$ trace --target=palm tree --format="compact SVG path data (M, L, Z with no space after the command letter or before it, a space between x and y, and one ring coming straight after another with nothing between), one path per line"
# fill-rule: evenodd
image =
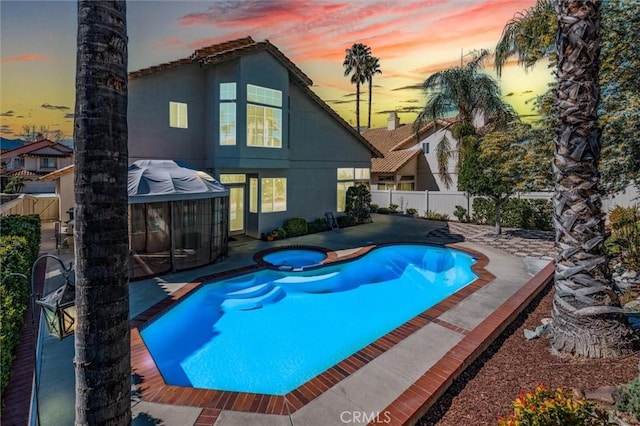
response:
M356 84L356 111L357 129L360 133L360 110L359 106L360 102L360 85L367 81L366 68L367 70L367 61L370 56L371 48L361 43L354 43L351 48L346 49L343 65L345 69L344 74L345 77L352 73L350 81L352 84Z
M428 120L434 121L445 116L454 110L458 111L459 121L468 127L473 127L476 117L483 116L487 124L497 128L501 127L516 118L516 114L510 105L502 100L499 86L491 77L481 72L484 60L491 54L488 50L482 50L474 55L473 59L465 64L434 73L426 79L422 86L427 96L426 104L415 120L414 127L417 131L424 122ZM455 152L448 138L443 138L436 148L439 172L445 186L449 188L452 182L448 169L448 164Z
M369 56L366 62L365 75L369 85L368 110L368 123L367 127L371 129L372 90L373 75L377 74L382 74L380 67L379 58L373 56Z
M554 155L555 193L553 197L555 208L553 218L556 230L555 288L550 336L553 350L594 358L611 357L631 353L636 337L626 323L619 301L608 278L607 259L604 252L605 226L599 189L598 168L601 132L598 122L597 108L599 99L598 81L600 42L600 0L560 0L556 6L558 25L557 48L557 107L559 116L554 141Z
M76 207L75 247L76 263L76 301L77 319L75 335L76 408L76 425L131 425L131 385L128 275L127 186L127 49L126 4L124 0L95 1L79 0L78 5L76 92L74 135L76 151L74 184Z
M533 7L517 14L506 24L494 53L494 61L497 74L501 76L502 68L510 56L517 55L517 63L526 69L530 69L542 58L553 56L555 47L555 35L557 27L557 18L551 0L539 0Z

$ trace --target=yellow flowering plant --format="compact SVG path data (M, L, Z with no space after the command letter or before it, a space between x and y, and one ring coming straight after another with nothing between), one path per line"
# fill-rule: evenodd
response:
M498 426L607 426L616 424L610 422L607 412L601 409L595 404L584 399L575 399L561 388L553 390L546 387L539 383L533 392L522 393L512 402L513 410L508 416L499 418Z

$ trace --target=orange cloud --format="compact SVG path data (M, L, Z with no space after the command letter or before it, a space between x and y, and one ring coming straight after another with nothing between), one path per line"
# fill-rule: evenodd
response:
M40 61L49 61L54 59L48 55L28 54L23 55L13 56L0 59L0 63L4 64L8 63L17 62Z

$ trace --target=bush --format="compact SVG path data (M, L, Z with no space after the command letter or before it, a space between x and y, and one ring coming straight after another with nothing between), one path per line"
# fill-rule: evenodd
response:
M561 388L553 391L539 384L534 392L522 393L512 402L513 412L507 417L501 417L497 423L501 426L589 426L610 425L607 412L601 409L595 404L583 399L575 400Z
M422 218L424 219L431 220L443 221L447 221L449 220L449 216L447 214L443 214L428 210Z
M279 228L269 232L261 234L261 239L264 241L273 241L286 238L287 236L286 232L281 228Z
M28 250L30 253L30 262L33 262L38 256L40 248L41 230L40 217L37 215L8 215L0 218L0 226L1 234L5 236L10 235L25 237L28 245Z
M377 209L377 213L380 214L385 214L387 215L391 213L392 212L389 208L385 207L381 207Z
M355 186L349 187L346 193L345 210L345 214L353 219L356 224L361 223L366 223L371 222L370 208L371 196L369 189L364 185L360 184Z
M458 220L460 222L469 222L470 219L467 210L463 207L459 205L456 205L453 214Z
M357 224L354 218L353 218L349 216L340 216L336 218L339 228L344 228L356 225Z
M20 331L23 324L24 313L28 305L30 293L29 283L19 277L11 277L0 288L0 303L2 307L0 315L0 393L4 396L11 374L11 368L14 357L14 350L18 343ZM3 235L0 239L0 280L4 278L11 273L21 273L29 277L32 260L30 256L29 244L23 236L7 236Z
M308 222L307 225L308 234L322 232L330 230L331 228L326 218L317 218L312 222Z
M526 199L510 198L503 206L501 211L502 219L502 226L529 229L548 230L553 229L552 218L553 209L551 201L540 199ZM472 206L473 213L471 218L474 223L483 224L495 224L495 210L494 203L491 199L483 197L479 197L474 199Z
M399 205L391 203L388 208L390 211L391 212L396 212L399 206Z
M372 203L370 205L370 211L373 212L377 212L378 208L379 210L379 205Z
M418 213L417 209L413 208L407 208L406 210L406 214L411 215L416 215Z
M636 378L630 382L624 387L621 390L621 397L617 404L616 403L617 408L630 414L636 421L640 421L640 379Z
M620 257L624 266L633 270L640 270L640 207L636 205L627 208L616 206L611 212L609 218L612 234L607 240L605 245L609 254Z
M306 220L302 218L291 218L286 220L285 220L282 227L288 237L294 237L308 234L308 226Z

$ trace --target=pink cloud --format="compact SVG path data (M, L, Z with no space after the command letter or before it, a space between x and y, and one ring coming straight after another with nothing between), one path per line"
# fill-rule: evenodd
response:
M17 62L40 61L49 61L54 59L48 55L30 54L25 54L23 55L13 56L0 59L0 63L4 64L8 63Z

